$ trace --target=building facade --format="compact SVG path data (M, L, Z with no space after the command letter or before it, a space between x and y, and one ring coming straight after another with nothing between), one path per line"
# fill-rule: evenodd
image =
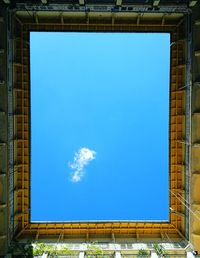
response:
M9 257L13 255L21 255L30 243L38 242L67 244L76 256L83 257L89 255L95 255L94 250L116 257L136 257L142 249L146 249L153 258L160 252L156 252L155 243L160 248L165 250L166 257L192 257L200 251L200 2L188 0L110 0L106 1L66 0L61 1L53 0L18 1L4 0L0 2L0 255ZM170 219L168 223L139 221L121 222L123 221L113 222L47 223L31 223L30 218L31 207L30 202L30 134L31 130L30 115L30 60L29 37L30 31L122 32L166 32L171 34L170 73L169 166L170 187L169 192L170 200L169 215ZM95 242L95 246L92 254L88 246Z

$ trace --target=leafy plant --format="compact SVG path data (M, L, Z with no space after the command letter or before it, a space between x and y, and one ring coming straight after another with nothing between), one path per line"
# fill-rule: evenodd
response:
M97 243L92 243L88 245L87 246L87 250L86 254L87 252L87 257L89 258L94 256L98 256L98 258L102 257L100 256L103 255L103 250L99 247L95 244Z
M12 241L9 248L9 253L13 254L20 255L23 257L27 257L32 255L33 253L33 249L32 245L30 241L28 241L25 243L20 243L17 241Z
M41 255L46 252L47 252L48 248L46 244L42 243L35 243L35 245L33 249L33 255L38 256L36 255Z
M146 258L150 257L150 255L149 251L142 249L140 249L138 253L138 258L142 258L142 257Z
M165 251L162 245L160 245L156 243L153 245L153 246L156 253L159 257L164 257L165 255Z
M61 248L63 249L57 250L57 254L62 255L67 255L75 253L67 247L65 246L63 247Z
M35 243L34 247L33 248L33 255L38 256L43 254L44 253L49 253L47 254L51 257L58 257L58 255L65 255L72 254L75 252L71 250L68 247L64 246L62 248L58 248L58 246L57 245L53 245L42 243Z

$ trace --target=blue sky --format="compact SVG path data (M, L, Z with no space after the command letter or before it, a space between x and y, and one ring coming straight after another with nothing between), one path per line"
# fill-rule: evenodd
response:
M168 220L169 203L168 182L169 178L168 169L169 69L170 34L157 33L86 33L30 32L31 56L31 221L123 220Z

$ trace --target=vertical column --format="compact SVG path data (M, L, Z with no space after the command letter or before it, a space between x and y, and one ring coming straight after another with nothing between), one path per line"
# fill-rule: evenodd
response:
M8 226L9 232L8 233L9 239L9 243L13 238L13 223L14 217L13 213L14 201L13 187L14 181L14 171L13 156L14 152L13 143L14 138L13 129L13 68L12 70L13 64L13 28L12 30L13 24L12 20L13 18L13 13L8 7L7 10L7 62L7 98L8 114L7 118L8 120L7 124L8 144L8 148L7 152L8 158L8 199L9 207L8 211L9 227Z
M183 188L184 182L183 178L184 160L184 150L185 146L184 135L184 124L185 114L184 109L185 87L185 69L186 67L184 57L184 50L185 44L183 32L184 22L172 33L171 56L171 74L170 115L170 173L171 177L170 184L170 191L172 196L170 205L172 210L170 219L172 223L177 229L181 227L182 221L182 217L177 214L183 213L183 204L180 199L177 195L178 192L177 189Z
M195 256L191 253L193 252L187 252L187 258L195 258Z
M84 258L84 251L81 251L79 254L79 258Z
M199 38L200 32L200 5L193 7L192 26L193 32L193 36L192 41L193 39L192 52L193 67L192 73L193 77L192 86L192 112L191 121L192 125L191 144L192 142L191 157L190 192L190 241L196 250L200 253L200 36Z
M9 159L12 161L14 169L13 187L14 189L14 205L13 209L14 217L14 221L13 225L14 229L19 231L23 229L24 225L24 220L25 214L29 211L24 209L25 198L24 189L24 149L24 122L25 118L24 109L24 99L23 76L23 48L25 47L23 43L22 26L21 22L13 16L13 39L12 46L13 52L12 81L12 86L10 89L10 94L13 100L13 104L8 106L12 109L13 117L13 129L10 125L10 135L14 135L13 145L14 146L10 147L14 149L14 155ZM27 180L28 183L28 177Z
M186 56L186 95L185 100L186 104L185 111L185 143L186 141L185 148L185 208L185 236L189 241L189 227L190 225L189 220L190 214L188 204L190 201L190 185L191 163L191 105L192 99L191 101L192 83L192 75L191 71L192 65L192 55L191 50L192 52L192 37L191 16L189 13L187 17L186 32L187 37Z
M115 254L115 258L121 258L121 253L118 251L116 251Z
M8 236L8 165L7 167L8 161L8 157L7 152L8 148L7 135L7 119L8 115L7 104L7 39L7 21L6 8L0 6L0 256L6 255L7 250Z

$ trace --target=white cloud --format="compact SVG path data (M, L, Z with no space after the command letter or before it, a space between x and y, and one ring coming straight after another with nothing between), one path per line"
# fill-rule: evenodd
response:
M84 170L85 166L89 164L89 162L96 158L96 152L87 148L83 147L78 150L78 152L75 152L74 159L73 163L69 163L69 167L73 170L71 177L72 182L76 182L75 183L80 181L84 175Z

